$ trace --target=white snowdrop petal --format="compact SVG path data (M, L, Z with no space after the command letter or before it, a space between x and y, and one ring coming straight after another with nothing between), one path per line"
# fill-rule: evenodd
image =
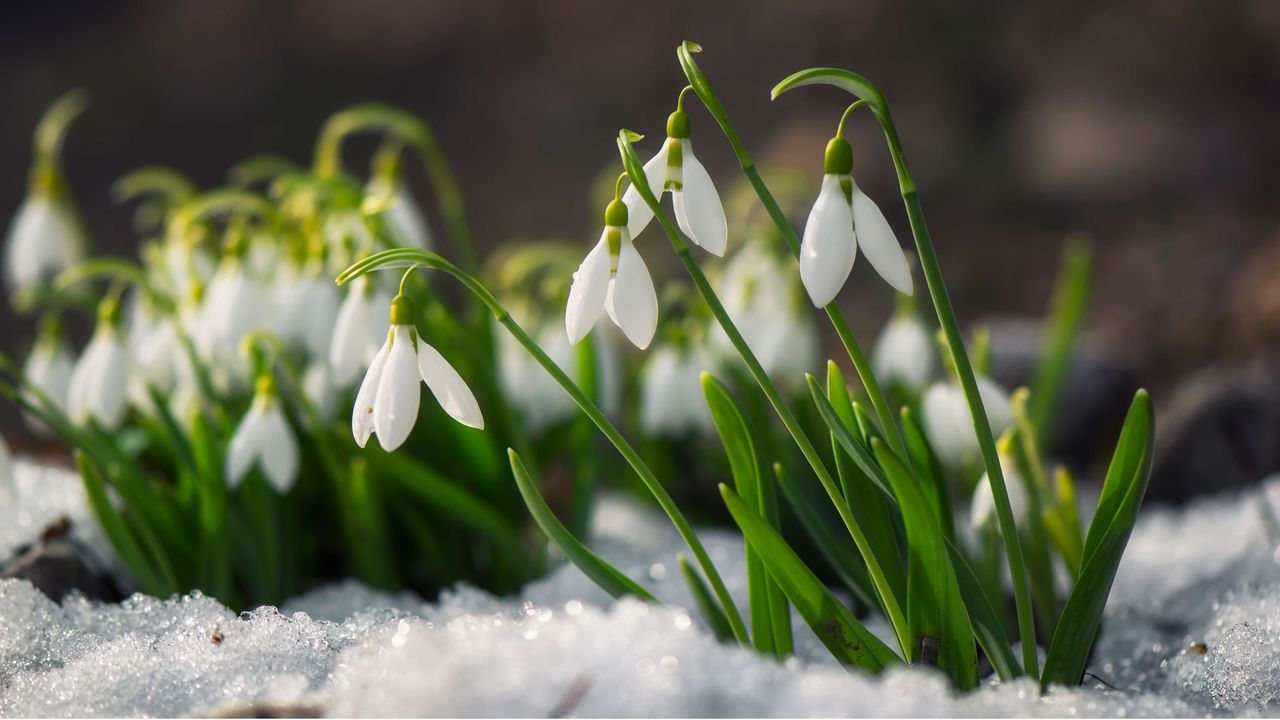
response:
M24 365L24 378L58 409L69 414L69 393L75 367L75 363L65 346L60 343L53 345L46 343L38 343ZM33 402L39 402L32 392L26 391L23 395ZM40 429L47 431L41 422Z
M673 193L673 202L678 223L682 231L701 247L716 256L723 256L727 243L727 222L723 205L709 173L694 155L689 141L685 139L683 151L682 191Z
M654 217L654 213L634 186L629 186L623 193L622 199L628 210L628 223L627 228L629 237L636 238L647 226ZM667 163L669 152L669 143L665 142L656 155L642 166L652 193L660 202L667 173Z
M610 283L610 256L606 237L603 233L601 239L587 255L574 275L566 308L566 329L570 343L576 344L587 335L598 320L603 310Z
M352 421L352 433L357 444L363 449L374 430L374 407L377 391L390 350L389 340L379 351L372 362L358 391L353 408Z
M429 226L421 209L404 183L397 183L392 195L393 203L386 215L404 245L430 251L432 245Z
M416 350L407 326L398 325L393 327L394 341L386 359L374 398L373 413L374 430L382 448L388 452L393 451L405 442L416 422L420 403L420 390L421 374L417 364Z
M885 382L896 382L913 392L922 389L931 377L936 364L936 354L934 341L928 329L922 321L914 317L895 316L886 326L875 346L872 359L875 374Z
M78 228L70 210L65 206L43 195L35 195L27 198L12 221L7 242L5 262L6 279L12 289L27 288L75 263L82 254L82 244Z
M128 352L116 334L112 333L112 341L107 347L97 373L97 386L93 391L95 414L106 430L114 430L122 423L127 409Z
M232 489L238 487L258 459L263 446L261 432L264 414L260 404L256 401L237 428L229 445L225 470L225 478L227 486Z
M899 292L909 295L913 294L913 283L904 253L887 221L875 202L855 186L852 192L852 214L857 243L867 260L883 279Z
M417 346L418 364L421 377L446 413L462 424L477 429L483 429L484 421L479 405L469 387L459 374L436 349L419 338Z
M297 442L282 411L277 403L273 403L271 408L265 412L258 431L262 439L260 459L260 466L266 478L277 491L282 494L286 493L296 481L300 459Z
M605 305L611 318L636 347L644 349L650 344L656 330L658 315L658 305L656 291L646 265L632 243L624 240L621 249L616 277L609 285Z
M825 306L834 299L845 282L853 266L856 254L852 215L840 184L841 176L826 174L819 195L808 217L802 240L800 261L801 279L812 302L818 307Z
M333 378L338 385L345 386L353 382L358 378L363 365L366 361L368 329L370 313L366 306L367 296L361 283L352 288L342 302L335 321L330 351L328 356Z

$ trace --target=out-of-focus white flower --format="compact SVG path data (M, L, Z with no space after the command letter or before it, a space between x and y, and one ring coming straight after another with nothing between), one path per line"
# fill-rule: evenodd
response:
M235 431L229 446L225 473L228 487L234 489L240 484L253 467L257 466L272 486L281 494L287 493L297 479L300 460L298 445L281 407L272 378L267 376L259 380L252 406Z
M459 422L472 428L483 429L484 423L478 403L463 379L438 351L420 338L413 326L413 306L407 297L400 295L392 301L390 317L391 328L385 344L372 362L357 394L352 417L352 431L357 444L364 447L372 434L376 433L383 449L389 452L395 450L406 441L417 419L420 402L419 382L425 382L445 412Z
M320 260L311 258L291 282L282 284L282 293L277 299L283 311L278 322L279 333L290 342L299 347L311 358L327 358L330 354L341 302L340 291Z
M338 403L338 390L332 378L331 370L327 364L321 361L314 361L308 365L303 375L303 390L321 420L328 421L334 418Z
M533 434L575 415L576 407L572 400L542 366L532 359L522 345L506 332L497 336L497 354L499 378L504 396L520 413L524 423ZM564 372L572 377L576 376L574 349L556 326L546 326L538 333L537 343Z
M12 292L25 293L80 260L84 252L84 237L73 210L68 204L45 193L36 192L29 195L19 209L10 226L5 258L7 283Z
M127 408L127 387L129 371L129 355L119 328L111 316L115 311L109 309L104 311L93 337L76 364L71 377L68 397L69 415L73 422L84 424L93 419L107 430L115 430L123 421Z
M660 200L663 191L671 191L677 224L695 243L714 255L723 256L727 243L727 221L720 197L706 169L694 155L690 140L688 115L678 108L669 118L667 124L667 138L659 152L643 166L652 193ZM638 237L652 219L653 212L633 185L628 188L622 198L631 213L627 224L628 236L632 238Z
M269 293L257 280L246 273L241 262L232 256L223 260L211 280L204 298L200 331L203 336L196 344L210 349L210 370L219 382L236 385L247 381L248 369L246 359L241 350L243 339L252 332L271 329L275 320Z
M55 324L50 324L41 334L24 364L23 375L26 381L48 399L57 410L67 413L71 380L75 365L74 359L61 337L60 331ZM29 414L24 414L28 426L42 434L47 434L51 431L43 422ZM24 390L23 397L29 402L38 406L40 402L33 392Z
M936 383L929 388L922 401L924 428L932 448L941 462L952 468L962 468L969 464L980 461L980 450L963 389L954 381ZM1013 423L1009 395L987 376L978 375L976 379L981 399L994 435L999 436Z
M912 295L913 285L905 256L891 228L876 204L859 189L852 177L852 151L847 141L837 137L829 141L824 162L824 175L820 192L806 223L801 248L800 264L802 280L815 306L823 307L835 298L847 279L860 248L874 268L886 282L903 294Z
M391 303L391 295L376 285L369 276L360 276L352 285L347 295L343 300L336 317L329 357L334 382L338 385L344 387L356 381L373 360L386 338L389 328L386 309Z
M328 248L331 261L338 260L339 265L345 264L349 259L373 250L375 242L374 236L357 210L348 210L333 213L325 219L323 232L325 243ZM336 273L343 268L329 267Z
M800 291L794 275L783 261L762 247L762 243L745 243L729 260L717 280L717 294L749 347L772 378L797 380L814 369L818 361L818 334L810 313L801 306L796 297ZM716 323L712 330L712 341L718 353L737 358L737 352L720 326Z
M657 325L658 313L657 295L646 265L634 247L627 227L628 209L624 203L616 199L609 204L605 214L605 228L599 241L587 255L574 275L566 308L566 330L571 344L577 344L594 326L603 312L607 311L609 316L633 344L642 349L646 348L652 340Z
M999 456L1001 469L1016 524L1023 528L1028 521L1031 508L1024 478L1018 470L1008 438L1001 439ZM995 522L997 517L994 498L988 474L984 474L976 486L971 500L970 519L971 527L976 530L989 522Z
M642 372L641 425L645 432L655 436L680 435L712 429L712 419L705 402L701 384L701 374L714 368L714 361L702 347L677 348L671 345L662 345L651 352Z
M927 326L914 312L904 310L896 313L883 330L874 347L872 361L874 372L881 382L890 385L896 384L912 393L917 393L927 385L936 367L936 345Z
M366 194L372 197L382 197L387 199L389 204L384 217L398 245L426 250L432 250L432 243L429 225L421 208L413 197L406 183L395 173L394 175L376 174L371 178L366 188Z

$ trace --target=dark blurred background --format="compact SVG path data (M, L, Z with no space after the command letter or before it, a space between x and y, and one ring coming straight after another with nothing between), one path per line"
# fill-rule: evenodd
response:
M1280 2L1151 0L1118 3L932 2L695 2L667 0L628 4L581 0L489 2L173 0L168 2L5 3L0 14L0 212L10 216L23 197L32 128L47 105L71 86L88 89L93 103L66 143L65 166L98 254L132 251L131 210L111 202L112 180L143 164L167 164L185 171L204 188L220 184L233 161L268 150L306 163L317 130L329 113L355 101L385 100L411 109L433 125L458 174L482 251L514 238L594 239L600 214L587 190L598 173L617 158L613 138L621 126L658 136L683 81L673 50L686 37L704 45L701 64L761 166L790 166L818 183L822 148L848 98L834 89L811 89L771 104L768 88L795 69L816 65L847 66L875 80L891 102L962 322L1042 314L1066 235L1083 231L1097 249L1096 297L1087 322L1087 344L1099 384L1152 387L1160 410L1165 475L1172 477L1201 461L1221 485L1237 482L1220 464L1177 455L1217 432L1228 456L1246 455L1239 478L1280 466L1280 386L1267 358L1280 332L1280 212L1276 202L1280 115ZM852 129L858 179L910 244L892 170L876 128L863 116ZM889 313L890 299L861 262L842 298L858 334L869 342ZM738 178L730 151L704 110L692 110L694 147L724 191ZM24 353L33 324L0 308L3 351ZM1084 417L1094 433L1113 413ZM429 208L425 177L411 178ZM1178 484L1158 477L1151 494Z

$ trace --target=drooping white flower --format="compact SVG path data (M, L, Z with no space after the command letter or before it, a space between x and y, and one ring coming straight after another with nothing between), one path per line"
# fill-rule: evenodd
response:
M647 267L632 243L628 228L628 209L624 203L616 199L606 209L604 230L599 241L587 255L574 275L566 308L566 329L571 344L577 344L594 326L604 310L631 342L642 350L649 345L656 330L658 315L657 295Z
M879 275L900 293L912 295L913 285L905 256L891 228L876 204L859 189L852 177L852 149L843 138L833 138L828 145L824 162L824 175L820 192L806 224L802 241L800 263L802 280L815 306L824 306L833 300L846 281L860 248Z
M63 340L55 323L42 333L24 363L23 378L51 403L59 411L67 413L71 380L75 365L74 359ZM24 414L28 426L43 435L51 431L42 421L28 414ZM38 406L40 402L33 392L24 390L23 395L27 401Z
M238 426L229 445L225 473L227 486L234 490L256 465L271 485L281 494L287 493L297 479L300 460L298 445L282 409L272 378L266 376L260 380L250 409Z
M339 308L333 330L331 348L328 356L334 383L343 387L355 382L374 359L385 340L389 327L386 308L391 304L390 294L379 288L369 276L362 276L354 282Z
M1019 471L1010 446L1010 438L1004 437L1000 441L999 456L1001 470L1016 525L1024 527L1029 518L1031 505L1024 479ZM995 522L997 517L994 497L988 474L984 474L974 489L970 509L970 523L972 528L978 529L988 522Z
M422 209L415 200L406 183L397 174L376 174L370 180L365 190L369 196L384 197L390 202L384 216L397 244L401 246L415 248L429 251L432 247L430 228Z
M485 426L478 402L463 379L439 352L420 338L413 326L413 307L407 297L400 295L391 304L390 327L385 344L373 360L357 394L352 417L352 431L357 444L364 447L372 434L376 433L383 449L390 453L404 443L416 422L420 403L420 382L425 382L445 412L462 424L479 429Z
M498 373L504 396L519 412L525 426L534 434L575 414L576 406L571 399L541 365L531 358L525 348L508 333L502 333L497 336L496 348ZM537 343L567 375L575 376L574 350L558 327L548 324L537 335Z
M670 191L678 225L695 243L716 256L723 256L727 243L727 221L721 200L708 172L694 154L691 146L688 115L678 108L667 120L667 138L659 152L643 166L652 193L660 200L664 191ZM653 212L634 186L628 188L622 198L631 213L627 226L629 237L637 238L653 218Z
M931 446L939 460L948 467L959 468L980 461L980 450L963 389L954 381L936 383L929 388L922 401L923 425ZM982 401L993 435L1000 436L1012 423L1009 394L988 377L979 374L976 379Z
M223 259L211 280L204 298L200 331L205 336L196 343L209 347L211 370L219 383L237 385L248 380L248 365L240 349L244 338L251 332L271 329L276 319L273 315L269 292L257 280L246 273L241 262L233 257Z
M19 209L10 226L5 257L6 281L11 291L18 293L26 292L80 260L84 251L84 238L73 209L63 201L52 197L47 193L31 193Z
M277 301L282 309L277 325L280 335L312 357L327 358L331 351L334 333L341 302L340 291L319 259L310 259L292 280L281 285L281 294L277 296Z
M108 309L100 321L92 339L78 360L71 376L68 399L68 410L71 421L84 425L92 418L106 430L115 430L123 421L127 408L127 388L129 369L129 355L117 323L110 318L112 311Z
M764 248L764 243L744 243L727 262L722 273L716 279L717 294L750 348L770 377L798 380L807 372L812 372L818 361L818 334L810 313L802 307L801 292L795 276L781 259ZM712 342L718 353L735 358L738 353L720 326L715 323L711 331Z
M896 313L883 330L874 347L872 358L874 372L881 382L889 385L896 384L912 393L917 393L927 385L936 367L936 345L927 326L913 311L905 310Z
M714 368L714 361L702 346L679 349L671 345L662 345L651 353L642 370L641 425L646 432L654 436L675 436L712 429L712 420L704 399L701 383L701 374Z
M333 381L330 367L324 361L312 361L304 372L302 382L304 392L321 420L327 422L332 419L337 410L338 400L338 389Z

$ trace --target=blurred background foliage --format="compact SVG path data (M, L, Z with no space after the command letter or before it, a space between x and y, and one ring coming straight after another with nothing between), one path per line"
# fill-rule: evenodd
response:
M703 64L766 176L793 170L816 186L822 149L845 98L814 92L776 105L767 98L771 85L796 68L825 64L853 68L873 79L891 99L962 322L993 327L993 370L1008 386L1025 381L1029 365L1020 354L1037 337L1020 318L1040 316L1047 304L1065 236L1083 231L1097 247L1095 293L1072 397L1083 404L1054 440L1060 452L1082 465L1110 443L1125 408L1090 398L1125 398L1139 378L1157 399L1163 437L1150 497L1178 499L1199 490L1183 484L1243 482L1280 465L1280 382L1268 359L1280 334L1280 210L1275 160L1280 154L1280 3L1143 0L1121 3L918 2L695 2L656 0L637 5L572 0L526 3L468 0L83 2L7 3L0 12L0 211L9 218L23 196L32 127L50 102L71 86L88 89L93 104L67 140L66 170L97 254L134 254L131 210L112 201L110 183L131 169L160 162L184 170L203 188L222 184L231 159L269 150L305 163L322 119L351 102L385 99L429 121L457 171L481 252L509 241L568 240L587 248L598 231L600 207L590 194L592 178L617 164L613 138L619 126L657 134L683 82L673 51L680 39L697 39L708 51ZM850 129L860 186L892 208L896 181L876 127L860 121ZM868 343L890 315L892 301L861 262L841 299L856 333ZM726 191L737 180L732 155L700 107L691 114L699 157ZM0 350L21 357L34 334L33 322L0 303ZM1180 434L1222 434L1221 446L1180 458ZM14 412L0 419L0 429L20 447L35 449ZM1238 466L1195 481L1196 462L1224 462L1214 454L1229 453ZM651 262L658 277L680 277L673 256L658 252ZM414 165L409 179L425 204L432 195ZM901 237L908 237L901 211L887 213Z

